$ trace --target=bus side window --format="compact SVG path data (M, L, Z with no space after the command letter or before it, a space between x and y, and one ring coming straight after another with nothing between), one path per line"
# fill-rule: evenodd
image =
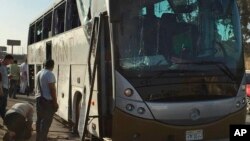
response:
M44 18L43 23L43 39L48 39L46 38L51 37L51 31L52 17L52 12L48 13Z
M66 26L66 30L69 30L74 28L80 26L80 21L77 9L76 0L68 0L67 9L67 17Z
M30 26L29 31L29 39L28 44L33 44L35 41L35 24L34 24Z
M40 20L36 23L36 31L35 36L36 34L35 38L35 42L38 42L42 40L42 31L43 33L42 28L42 19Z
M54 35L60 34L60 33L64 32L64 27L65 23L64 25L65 11L65 3L62 4L58 7L55 9L54 16Z

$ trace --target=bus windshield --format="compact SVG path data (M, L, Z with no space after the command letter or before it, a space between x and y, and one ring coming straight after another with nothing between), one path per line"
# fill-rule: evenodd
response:
M117 39L116 43L118 46L116 56L117 70L136 87L139 92L141 87L148 87L152 90L154 86L160 91L162 86L169 90L176 89L167 96L163 96L164 98L194 96L199 93L212 93L223 97L234 96L239 85L244 70L241 40L241 36L239 15L236 2L231 0L154 0L150 1L134 0L122 0L120 4L121 19L116 28ZM151 93L143 92L140 94L146 101L155 96ZM217 87L210 91L203 92L204 88L209 89L212 85ZM222 89L229 89L233 92L223 92ZM158 98L159 92L155 92ZM142 83L142 81L147 81L147 83ZM216 91L215 89L221 89Z

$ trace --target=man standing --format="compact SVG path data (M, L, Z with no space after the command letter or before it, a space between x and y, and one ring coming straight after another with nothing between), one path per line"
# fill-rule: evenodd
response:
M4 120L4 122L7 127L9 133L13 133L12 134L16 140L27 139L31 137L32 132L33 114L34 112L33 105L29 103L17 103L11 107L6 113Z
M9 83L8 76L7 65L12 64L13 60L14 59L12 55L7 54L4 58L0 63L0 81L2 81L2 86L1 86L3 89L3 94L4 95L0 96L0 115L3 119L4 118L6 111L7 102L8 92Z
M52 122L54 113L58 110L58 105L56 95L55 81L55 77L52 71L54 67L54 61L52 60L46 60L44 64L45 68L38 72L36 76L37 83L36 92L37 90L35 97L36 97L37 111L37 115L36 128L37 134L36 141L47 141L47 138L48 132Z
M22 93L25 93L26 91L26 89L28 85L28 67L27 60L26 58L25 62L23 62L20 66L20 91L18 92ZM29 96L29 92L27 92L27 96Z
M19 84L20 72L19 66L17 64L17 60L14 60L14 63L10 65L9 69L10 73L9 72L10 84L9 95L10 99L12 96L15 100L16 99L16 95Z

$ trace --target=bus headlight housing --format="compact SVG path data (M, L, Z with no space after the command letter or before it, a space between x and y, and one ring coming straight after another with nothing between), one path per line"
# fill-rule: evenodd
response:
M131 111L135 110L134 109L134 106L131 104L127 104L126 106L126 110Z
M133 94L133 90L131 88L127 88L124 92L124 95L127 97L131 97Z
M151 113L146 104L142 101L136 100L132 100L119 97L117 97L116 100L116 104L117 108L118 108L123 111L132 115L143 118L148 119L153 119L153 117Z
M131 115L142 118L147 119L154 119L154 118L150 110L145 102L141 97L135 88L118 72L116 72L116 83L115 100L115 107Z
M139 107L137 110L138 113L140 114L144 114L145 113L145 109L143 107Z

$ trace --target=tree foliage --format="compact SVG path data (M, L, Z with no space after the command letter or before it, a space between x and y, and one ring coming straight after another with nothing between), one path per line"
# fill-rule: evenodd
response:
M242 32L243 36L244 52L245 62L245 66L246 70L250 70L250 42L249 44L250 36L250 29L249 31L250 25L250 0L237 0L239 6L241 18ZM248 40L248 44L247 42Z
M246 41L250 39L250 29L249 31L250 23L250 0L237 0L240 10L241 18L242 30L243 36L243 40L245 44L246 42Z

